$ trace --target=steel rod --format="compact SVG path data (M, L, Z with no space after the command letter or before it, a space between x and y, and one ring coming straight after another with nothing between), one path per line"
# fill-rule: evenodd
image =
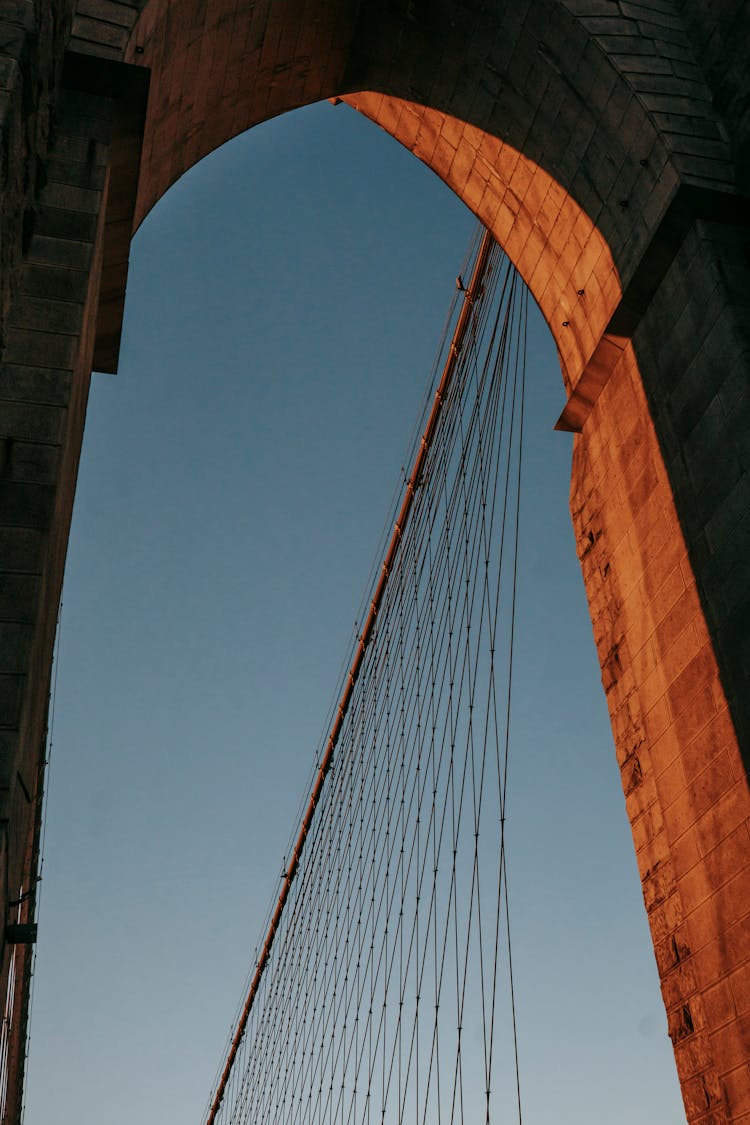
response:
M447 391L450 385L470 320L472 307L480 292L494 238L485 230L480 244L470 282L464 291L464 301L456 324L448 354L406 489L364 627L361 633L321 763L313 787L265 941L229 1050L205 1125L213 1125L222 1102L236 1055L242 1040L263 973L268 962L275 937L313 818L343 725L367 647L371 639L388 580L410 514L419 480L434 436Z

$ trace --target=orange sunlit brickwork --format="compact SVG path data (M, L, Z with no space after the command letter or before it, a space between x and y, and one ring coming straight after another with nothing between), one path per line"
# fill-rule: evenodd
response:
M747 1069L748 955L742 935L750 909L750 797L745 770L667 476L648 411L633 351L628 347L576 441L571 506L620 767L675 1055L690 1120L742 1120L739 1116L722 1118L726 1089L732 1087L732 1113L750 1108L750 1076Z

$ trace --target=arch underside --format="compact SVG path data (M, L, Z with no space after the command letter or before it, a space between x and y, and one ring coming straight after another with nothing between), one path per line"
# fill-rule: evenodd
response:
M634 45L633 26L581 14L577 3L552 0L490 12L471 4L458 16L453 5L394 5L385 13L376 5L273 3L205 4L197 0L152 0L143 6L125 3L119 36L107 36L107 54L150 71L151 84L134 218L135 227L174 180L209 152L237 134L280 113L325 98L343 98L380 125L434 170L493 232L526 280L554 335L569 395L590 367L564 424L577 430L619 353L645 300L638 266L681 185L705 183L716 189L731 187L733 170L707 91L691 76L691 115L712 156L712 166L685 141L685 128L665 112L680 93L678 77L660 64L659 25L646 31ZM74 22L73 49L97 52L97 25L88 14ZM691 47L670 29L683 70ZM644 286L652 286L654 269L650 265Z

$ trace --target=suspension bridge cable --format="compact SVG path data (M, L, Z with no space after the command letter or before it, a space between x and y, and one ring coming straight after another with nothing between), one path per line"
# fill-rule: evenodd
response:
M424 464L470 319L470 312L483 278L493 240L489 233L485 233L477 257L473 275L465 294L465 298L441 381L436 393L433 407L420 444L378 582L374 592L364 629L357 645L344 690L295 845L289 863L277 904L237 1027L207 1120L207 1125L213 1125L234 1061L261 978L265 968L313 818L340 734L365 651L370 641L388 580L409 516Z
M521 1123L518 1037L510 937L506 826L513 639L515 631L525 363L525 294L511 265L486 233L480 242L441 376L396 519L317 770L306 812L287 861L283 883L209 1109L206 1124L287 1123L461 1122L476 1119L481 1099L486 1123L501 1105L510 1079ZM501 1019L501 993L508 999L510 1019Z

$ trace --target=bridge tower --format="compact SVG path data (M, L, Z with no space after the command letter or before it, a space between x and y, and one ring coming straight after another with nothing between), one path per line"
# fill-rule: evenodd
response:
M556 339L568 402L558 425L576 432L571 509L687 1118L694 1122L750 1122L750 643L750 331L750 97L750 8L741 0L516 0L506 3L400 0L6 0L0 8L0 127L2 134L0 221L0 468L0 867L5 908L0 996L14 999L3 1063L8 1079L6 1121L17 1121L21 1096L39 812L52 647L91 369L116 371L131 232L175 180L211 150L257 122L322 98L341 98L380 125L440 176L496 236L525 279Z

